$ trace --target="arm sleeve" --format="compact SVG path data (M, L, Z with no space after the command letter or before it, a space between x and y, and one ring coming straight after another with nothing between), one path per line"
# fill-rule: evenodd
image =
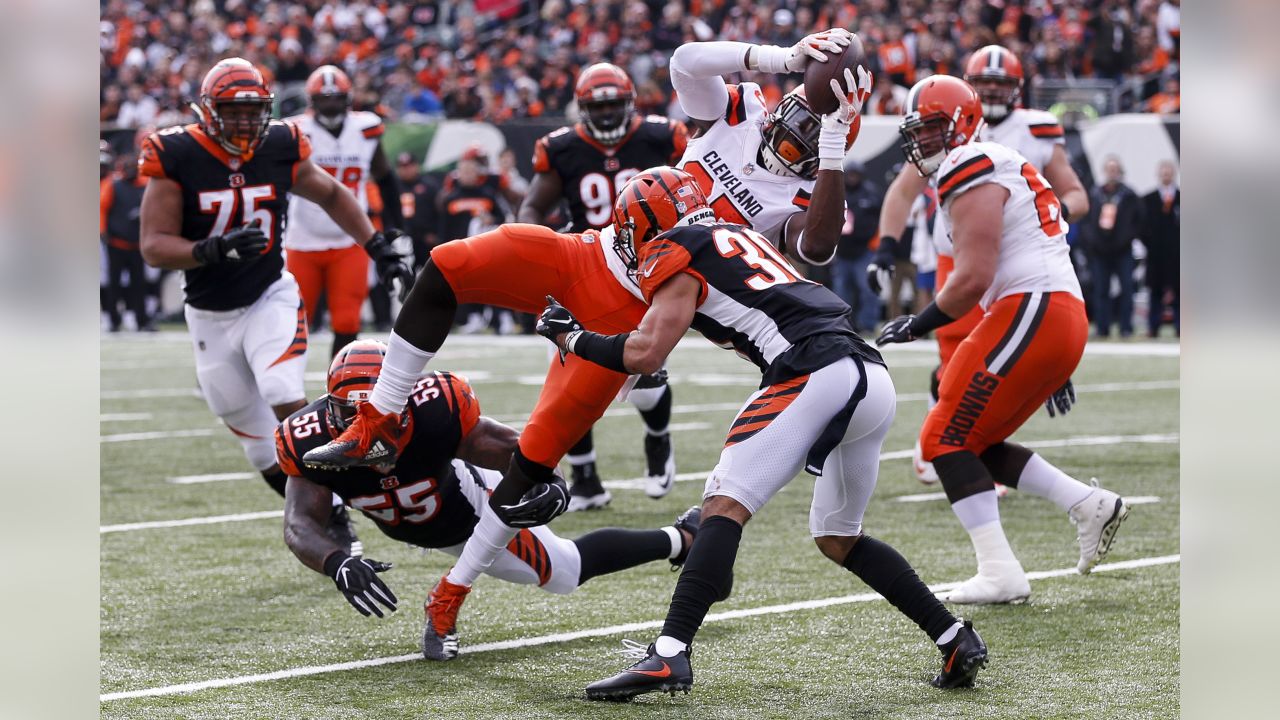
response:
M395 228L399 229L404 227L404 220L400 201L401 189L397 175L394 170L389 170L382 178L378 179L376 183L383 200L382 218L385 229Z
M732 73L747 71L746 62L747 51L755 46L747 43L724 41L687 43L676 49L670 61L671 80L682 108L691 117L698 120L713 121L722 118L729 101L728 91L721 76Z

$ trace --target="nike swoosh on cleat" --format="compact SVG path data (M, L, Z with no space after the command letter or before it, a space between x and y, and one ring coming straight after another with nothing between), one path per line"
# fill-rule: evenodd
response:
M958 654L958 646L952 653L944 666L943 671L945 673L950 673L955 659Z
M642 670L629 670L627 672L660 678L668 677L673 673L667 663L663 662L663 666L661 670L650 671Z

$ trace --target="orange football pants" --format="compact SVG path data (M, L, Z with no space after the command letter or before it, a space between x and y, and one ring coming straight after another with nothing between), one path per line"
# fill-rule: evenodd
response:
M942 374L939 401L927 414L920 436L924 459L929 462L942 455L965 450L978 454L1011 436L1056 391L1070 378L1081 358L1088 335L1088 325L1083 302L1067 292L1034 292L1007 296L994 303L971 334L956 349Z
M430 256L450 285L458 303L486 304L537 314L545 308L549 294L571 311L587 330L605 335L634 331L648 307L619 284L606 265L603 253L613 249L601 247L595 233L561 234L540 226L510 223L487 233L439 245ZM528 459L552 468L601 416L629 377L569 354L562 365L558 358L552 359L545 384L518 442L522 454Z
M321 292L327 295L331 326L334 333L357 334L361 326L361 309L368 292L368 255L362 247L354 244L344 248L316 251L291 249L286 252L286 267L296 278L308 318L314 318Z

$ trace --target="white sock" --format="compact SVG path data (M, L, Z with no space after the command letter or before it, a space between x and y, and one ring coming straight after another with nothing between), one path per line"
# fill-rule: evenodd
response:
M955 638L959 631L963 626L962 622L957 621L949 628L937 639L936 644L939 646L944 646Z
M1000 521L996 521L973 529L969 531L972 543L975 549L980 573L984 566L990 563L1012 563L1021 568L1020 564L1013 552L1004 533Z
M589 463L597 462L596 451L593 449L587 453L575 455L571 454L565 457L572 466L580 466Z
M669 536L671 543L671 550L668 559L674 559L679 555L683 548L683 540L681 532L672 525L661 528Z
M659 637L655 643L655 649L658 655L664 657L673 657L680 652L687 650L688 645L674 638L665 635Z
M381 414L398 413L404 410L413 387L417 383L430 359L434 357L435 353L421 350L392 331L388 343L388 351L383 362L379 377L375 384L369 401Z
M995 489L981 492L962 499L952 504L952 508L965 530L972 533L974 529L994 522L999 523L998 499Z
M487 571L497 557L517 534L518 530L506 525L485 505L480 518L455 565L446 576L448 582L470 587L480 575Z
M1085 499L1092 491L1091 487L1067 475L1037 454L1032 454L1019 478L1017 489L1039 497L1046 498L1065 511L1069 511L1072 507Z

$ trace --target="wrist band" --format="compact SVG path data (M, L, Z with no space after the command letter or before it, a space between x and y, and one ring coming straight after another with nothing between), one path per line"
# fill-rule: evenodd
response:
M566 338L566 347L568 351L605 368L626 374L630 374L624 363L624 352L626 340L630 333L622 333L608 336L588 331L579 330L572 333Z
M918 338L940 327L954 322L955 320L939 309L935 302L931 302L925 309L914 318L910 325L911 335Z

